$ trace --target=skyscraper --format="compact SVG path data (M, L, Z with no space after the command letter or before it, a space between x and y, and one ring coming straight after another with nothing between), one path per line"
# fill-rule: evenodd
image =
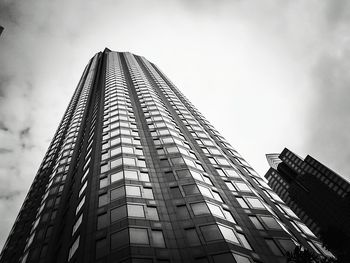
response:
M45 156L1 254L1 262L199 262L270 262L284 262L284 254L298 243L318 253L324 253L317 239L311 232L269 187L266 183L237 152L198 111L157 67L142 57L127 53L113 52L107 49L96 54L88 63L62 120Z
M340 176L310 156L308 155L304 160L286 148L279 154L268 154L267 157L271 167L265 176L268 180L271 187L281 198L317 236L321 236L325 243L330 247L334 247L334 253L340 258L344 258L345 251L348 253L346 263L350 259L349 255L350 239L350 184Z

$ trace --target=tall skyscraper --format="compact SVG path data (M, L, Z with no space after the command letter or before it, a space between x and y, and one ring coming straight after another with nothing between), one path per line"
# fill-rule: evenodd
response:
M271 187L281 198L317 236L321 236L324 241L335 248L334 252L340 258L345 257L339 249L343 248L343 251L349 253L345 262L349 262L350 236L350 184L340 176L310 156L308 155L304 160L286 148L279 154L268 154L267 158L271 167L265 176L268 180Z
M214 262L236 262L240 263L267 262L284 262L284 254L298 243L318 253L324 253L317 239L311 232L269 187L266 183L237 152L198 111L157 67L142 57L127 53L113 52L107 49L93 56L86 68L36 176L1 254L1 262Z

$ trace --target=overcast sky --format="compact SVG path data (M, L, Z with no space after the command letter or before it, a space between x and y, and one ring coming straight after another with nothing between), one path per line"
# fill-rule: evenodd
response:
M332 0L250 1L190 0L176 1L154 0L140 1L33 0L18 1L0 0L0 24L5 28L0 39L0 249L4 243L30 185L88 60L97 52L107 47L115 51L129 51L145 57L156 64L178 87L203 114L262 176L269 169L264 154L282 151L285 146L303 157L309 154L350 180L350 117L349 113L350 97L350 1Z

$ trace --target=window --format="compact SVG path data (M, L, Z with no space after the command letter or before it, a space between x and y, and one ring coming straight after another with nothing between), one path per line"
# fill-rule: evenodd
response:
M219 228L224 238L227 240L235 243L239 243L239 242L233 230L227 227L223 226L220 225Z
M85 202L85 196L84 196L79 203L76 209L76 214L78 214L78 213L82 207Z
M126 207L124 204L123 206L121 206L111 210L111 221L112 223L117 221L121 219L126 217L127 216Z
M243 198L239 197L235 197L238 202L242 208L249 208L246 202Z
M149 240L148 236L147 229L137 228L129 228L130 239L130 243L134 244L138 244L147 245L149 244Z
M124 171L125 179L132 180L138 180L138 175L137 171L130 170L126 170Z
M210 190L206 187L204 187L200 185L198 185L198 187L201 193L206 196L212 198L213 198L213 197Z
M99 258L105 256L107 253L107 245L106 238L102 238L104 239L97 240L96 243L96 248L95 252L96 254L96 258Z
M173 198L182 198L182 195L180 191L179 187L171 187L170 190L171 194Z
M215 224L216 225L211 225L201 226L200 229L202 233L205 240L206 241L212 241L222 239L222 235L217 225Z
M251 192L251 190L248 186L248 185L242 182L236 182L235 184L239 191L247 192Z
M257 229L262 230L264 229L263 225L261 224L257 217L253 216L249 216L249 217L253 224Z
M227 182L227 180L225 183L227 187L228 187L230 191L237 191L233 184L231 182Z
M292 252L296 246L294 242L288 239L279 239L277 240L278 242L283 248L286 252Z
M129 238L128 229L126 228L118 232L112 234L111 237L111 249L115 249L123 246L129 244Z
M153 192L151 188L144 188L143 190L144 194L144 198L149 199L154 199Z
M206 204L207 203L202 202L200 203L195 203L191 204L191 207L195 216L196 215L209 214L210 213L208 208Z
M249 243L244 234L240 233L237 233L238 236L243 246L248 249L252 250L252 249Z
M265 239L266 242L268 246L273 253L274 255L281 256L283 255L281 251L276 244L272 239Z
M69 252L68 261L72 258L79 246L79 244L80 236L78 236L76 240L74 242L70 248Z
M108 178L107 177L105 178L100 179L100 186L99 187L100 189L105 187L108 186Z
M189 246L193 246L200 245L200 241L196 231L195 228L191 228L189 229L185 229L185 235Z
M311 230L305 225L299 222L296 222L296 223L298 226L304 233L309 235L315 237L315 236Z
M185 193L185 195L193 195L199 193L197 186L194 184L190 184L192 185L185 185L184 184L183 189Z
M263 222L266 226L267 228L272 229L282 229L280 224L278 223L276 219L272 217L262 216L260 217Z
M225 253L223 254L213 255L213 257L214 263L230 262L234 262L233 259L233 257L231 253Z
M83 186L82 186L79 192L79 195L78 196L80 197L86 188L87 186L87 182L86 180Z
M219 206L209 203L207 203L208 206L210 211L211 211L212 214L216 216L225 218L225 217L221 210Z
M139 217L144 218L145 216L145 214L143 206L141 205L128 204L127 206L128 216L135 217Z
M123 179L123 171L121 171L111 174L111 183L114 183L115 182Z
M147 207L147 218L151 220L159 220L158 211L157 213L157 208L155 207Z
M106 227L108 223L107 213L106 213L99 215L97 219L97 228L98 230Z
M180 205L176 207L176 214L179 219L188 219L190 217L187 209L186 205Z
M248 197L246 199L252 208L257 209L265 209L265 207L261 201L258 198Z
M237 263L251 263L250 259L247 257L237 254L233 253L233 255Z
M124 186L120 186L122 187L116 188L111 190L111 198L112 202L114 200L125 196L125 190Z
M99 196L98 205L100 207L106 205L108 202L107 194L103 194Z
M151 233L153 246L158 247L165 247L165 243L162 231L160 230L151 230Z

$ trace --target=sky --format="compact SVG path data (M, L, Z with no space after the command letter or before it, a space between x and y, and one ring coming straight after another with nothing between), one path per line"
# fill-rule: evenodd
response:
M285 0L226 0L147 0L103 0L97 1L75 0L30 0L22 1L0 0L0 23L4 28L0 41L0 249L4 243L17 215L21 205L87 62L93 55L106 47L115 51L127 51L143 56L157 65L231 144L262 176L269 169L264 154L281 152L285 146L304 158L308 153L350 181L350 110L350 2L345 0Z

